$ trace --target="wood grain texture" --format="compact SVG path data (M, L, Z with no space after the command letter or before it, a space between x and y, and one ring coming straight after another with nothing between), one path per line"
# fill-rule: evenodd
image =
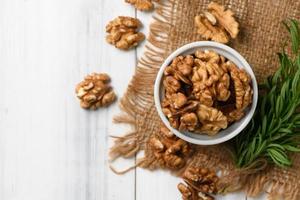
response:
M138 16L145 25L143 32L147 33L152 13L139 13L121 0L0 0L0 80L1 89L0 108L0 200L119 200L123 199L152 200L179 199L180 196L176 189L179 179L161 171L151 172L140 169L134 170L123 176L118 176L111 172L108 166L108 150L112 143L111 135L123 135L129 127L112 124L112 117L120 112L116 103L107 109L103 109L96 111L86 111L80 108L74 93L74 87L87 74L93 72L106 72L111 75L114 88L118 96L122 96L134 72L138 56L142 56L143 46L128 52L119 51L105 42L105 32L104 28L108 21L119 15ZM120 160L115 163L116 168L120 169L133 165L136 159L130 160ZM243 194L235 194L219 199L245 199Z

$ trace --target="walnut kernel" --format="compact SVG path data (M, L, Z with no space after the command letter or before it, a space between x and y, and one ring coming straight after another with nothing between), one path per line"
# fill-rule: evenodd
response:
M180 192L181 192L183 200L214 200L213 196L210 195L215 194L218 192L217 186L219 179L215 172L212 171L206 168L202 168L191 166L184 171L183 178L185 184L181 183L179 183L177 187Z
M238 34L239 30L239 25L235 19L234 17L234 13L229 9L225 10L224 6L222 6L214 2L211 2L208 6L208 12L204 12L204 14L203 15L199 15L195 17L195 24L198 30L198 32L203 38L207 40L211 40L222 43L228 43L230 39L230 37L232 38L236 38Z
M180 123L179 130L183 130L182 131L186 130L190 131L194 131L198 124L198 119L196 114L194 113L186 113L182 115L180 119Z
M109 23L106 27L106 31L108 34L106 38L106 41L111 44L115 46L115 47L123 50L127 50L138 45L138 44L146 38L143 33L137 31L141 27L141 23L138 19L130 17L120 16L113 20L109 22Z
M220 131L222 129L223 129L227 128L228 124L227 118L222 112L215 108L206 106L204 105L199 105L199 108L197 112L197 115L202 125L197 131L198 131L201 133L205 133L209 135L214 135Z
M208 5L208 9L211 14L214 15L220 25L230 34L231 38L236 38L238 34L239 30L239 25L235 19L234 17L234 13L229 9L225 10L224 6L222 6L214 2L212 2Z
M206 40L211 40L222 43L228 43L229 41L229 37L223 28L220 28L222 27L212 25L210 21L204 16L202 15L200 15L195 17L195 26L196 24L198 34L199 34Z
M153 9L154 6L152 1L158 2L160 0L125 0L125 2L129 3L135 6L136 9L143 11L148 11L152 9Z
M179 92L180 93L175 93L171 95L172 108L173 106L176 109L178 109L185 105L187 102L187 98L184 94Z
M184 166L186 161L186 159L191 153L191 149L188 143L181 139L177 137L164 126L161 126L161 129L159 134L151 138L148 143L149 147L153 149L154 153L154 155L159 162L160 166L163 167L173 169L178 169Z
M245 70L237 68L232 62L228 61L226 64L230 73L232 81L233 79L235 98L235 109L227 114L228 120L230 122L236 121L240 119L244 116L245 112L245 110L252 102L253 91L250 84L251 84L251 78L247 73Z
M75 91L77 96L80 100L80 104L82 108L89 109L98 109L96 108L107 106L113 102L116 98L116 96L112 89L110 85L109 86L110 79L108 75L103 73L101 74L94 73L86 76L84 80L77 85Z

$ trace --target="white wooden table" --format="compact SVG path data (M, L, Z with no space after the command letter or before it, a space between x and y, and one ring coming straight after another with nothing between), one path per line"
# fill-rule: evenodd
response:
M123 52L116 49L105 42L105 26L108 21L119 15L137 16L145 26L142 31L147 34L152 13L142 13L135 10L123 0L0 0L0 84L1 88L0 99L0 200L7 200L152 200L181 199L176 187L180 180L164 172L151 172L140 169L134 170L121 177L111 172L108 166L108 151L113 142L109 135L122 135L129 127L112 124L112 117L120 112L116 103L108 108L90 112L81 109L74 93L74 86L87 74L93 72L106 72L111 75L114 88L119 97L123 94L134 72L138 57L143 53L143 45L135 50ZM219 198L229 200L242 200L246 198L243 193L238 193ZM119 169L133 165L134 160L119 160L116 164Z

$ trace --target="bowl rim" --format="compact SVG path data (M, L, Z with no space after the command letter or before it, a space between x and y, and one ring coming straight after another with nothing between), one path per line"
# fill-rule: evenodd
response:
M237 51L230 47L226 45L220 43L209 41L198 41L196 42L189 43L177 49L172 53L168 56L162 64L157 74L154 86L154 100L156 109L161 119L168 129L174 133L178 137L186 141L194 144L203 145L212 145L222 143L231 139L240 133L248 124L251 120L253 116L257 106L258 96L258 87L256 78L254 73L252 69L244 57L240 55ZM253 98L252 104L250 109L248 113L242 118L246 118L236 129L224 136L219 138L213 138L210 140L203 140L191 137L170 126L169 122L162 110L160 99L161 80L164 74L164 70L175 57L189 50L199 48L205 46L219 48L233 55L236 59L240 61L245 69L250 75L252 80Z

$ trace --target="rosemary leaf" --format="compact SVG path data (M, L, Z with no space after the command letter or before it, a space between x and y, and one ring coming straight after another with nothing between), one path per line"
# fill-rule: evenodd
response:
M292 162L289 156L289 152L300 152L299 144L300 130L300 115L299 111L300 103L300 56L299 52L300 38L300 31L298 22L295 20L290 20L284 23L290 34L291 40L292 55L288 55L285 50L278 54L280 65L279 69L273 74L275 75L269 77L264 84L260 85L260 89L264 95L260 95L256 112L253 118L246 128L234 139L236 162L237 166L241 167L245 167L249 166L258 159L264 158L270 162L281 167L291 166Z

